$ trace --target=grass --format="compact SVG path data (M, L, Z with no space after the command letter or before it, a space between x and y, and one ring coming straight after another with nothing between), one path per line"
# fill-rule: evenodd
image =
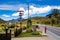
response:
M37 32L29 32L31 33L23 32L25 33L21 33L18 37L42 37L47 35L38 34L40 33Z

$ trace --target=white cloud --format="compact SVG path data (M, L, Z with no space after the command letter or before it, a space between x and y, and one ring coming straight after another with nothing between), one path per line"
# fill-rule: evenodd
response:
M52 9L60 9L60 6L51 6Z
M12 18L0 18L6 21L12 20Z
M13 5L3 4L1 5L0 6L0 10L11 10L16 11L21 7L26 7L26 5L24 4Z
M12 16L19 16L19 12L15 12L17 13L13 13ZM17 11L23 10L25 13L25 9L23 8L21 8ZM23 12L22 11L22 13L23 13Z
M15 9L14 5L9 5L3 4L1 5L0 6L0 10L15 10Z
M18 10L20 11L21 10L25 11L26 10L22 7Z
M1 5L0 6L0 10L17 10L15 11L23 10L24 12L22 17L26 19L27 18L29 17L27 17L28 15L27 5L23 4L25 5L21 4L17 5L11 5L3 4ZM32 5L30 5L29 14L32 15L36 14L37 12L37 14L46 13L50 11L52 9L60 9L60 6L46 6L36 7ZM15 12L17 13L13 13L12 16L19 16L19 12ZM7 20L11 20L9 19L7 19L7 18L11 16L4 14L2 16L6 17L6 19ZM12 19L14 18L10 18Z
M50 6L42 7L36 8L38 7L30 6L32 12L35 13L45 13L50 11L51 9L51 7Z
M24 11L25 9L24 8L27 8L27 5L26 4L22 4L14 5L13 5L4 4L0 5L0 10L19 10L17 9L21 10L18 8L22 8ZM29 7L32 9L44 9L44 12L46 7L46 10L51 7L53 10L55 8L60 9L60 6L51 6L39 7L40 8L35 7L32 5ZM41 1L42 0L40 0L40 1Z
M32 5L31 5L29 9L29 14L32 15L38 13L36 14L46 13L50 11L52 9L60 9L60 6L48 6L40 7L36 7ZM24 10L24 15L21 17L25 18L29 18L27 17L28 15L28 10L23 8L23 7L18 10ZM18 16L19 14L19 12L15 13L13 13L12 16Z
M13 13L12 16L19 16L19 12L15 12L17 13Z
M29 14L32 15L36 14L37 12L37 14L46 13L50 11L51 9L51 7L50 6L42 7L36 8L38 7L30 6ZM24 13L23 18L29 18L27 17L28 15L28 11L27 9Z
M7 17L7 18L11 16L4 14L1 16Z

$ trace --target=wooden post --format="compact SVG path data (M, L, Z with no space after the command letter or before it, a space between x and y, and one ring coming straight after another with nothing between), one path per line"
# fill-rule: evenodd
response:
M8 34L8 29L6 29L6 39Z
M11 40L11 29L10 31L10 40Z

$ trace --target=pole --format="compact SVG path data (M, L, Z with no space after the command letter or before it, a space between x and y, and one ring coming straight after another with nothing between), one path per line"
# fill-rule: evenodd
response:
M22 12L25 12L22 10L18 11L20 12L19 15L20 21L19 19L20 23L20 28L22 32Z
M8 29L6 29L6 36L7 38L8 30Z
M29 19L29 2L28 4L28 21Z
M20 14L20 21L21 19L20 24L21 29L22 27L22 19L21 21L22 17L21 12Z
M8 29L6 27L6 40L8 37Z
M10 30L10 40L11 40L11 28Z

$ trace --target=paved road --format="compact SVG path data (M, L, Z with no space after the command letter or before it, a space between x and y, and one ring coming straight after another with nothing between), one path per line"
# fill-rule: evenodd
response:
M38 25L41 27L39 28L44 28L46 26L47 28L47 34L54 38L54 39L59 40L60 40L60 28L52 27L53 26L42 25Z
M54 33L59 36L60 36L60 29L57 28L47 27L48 30Z
M51 32L56 34L56 35L60 36L60 28L55 27L51 26L44 25L41 25L39 26L44 28L46 26L47 28L47 30L51 31Z

